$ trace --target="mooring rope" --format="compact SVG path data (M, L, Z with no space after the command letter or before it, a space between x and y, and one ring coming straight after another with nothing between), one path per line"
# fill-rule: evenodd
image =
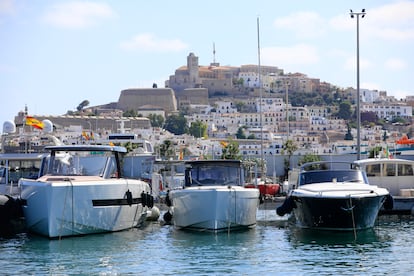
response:
M356 241L357 237L355 222L354 213L354 208L352 206L352 198L350 194L349 198L350 202L351 213L353 226L354 238Z
M62 210L61 221L59 229L59 240L61 240L62 236L63 225L64 221L64 216L66 209L67 199L68 193L68 189L66 189L65 197L64 202L63 208ZM74 231L74 227L73 202L73 184L70 178L65 178L64 181L69 181L71 189L71 193L72 211L72 232ZM70 186L66 186L67 188Z

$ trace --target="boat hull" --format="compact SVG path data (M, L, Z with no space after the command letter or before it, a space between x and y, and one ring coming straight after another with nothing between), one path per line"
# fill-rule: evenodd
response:
M173 222L176 227L204 231L223 231L254 227L256 224L256 215L259 202L259 189L244 188L239 186L224 186L212 187L204 186L170 191L170 196L172 203Z
M295 216L297 225L301 228L333 230L341 230L345 231L354 230L359 230L371 228L374 226L380 209L383 204L385 199L385 195L376 195L378 196L338 198L330 197L326 198L322 197L307 197L293 196L294 202L297 207L293 209Z
M21 197L23 204L23 210L26 222L26 226L29 231L51 238L125 230L136 226L145 220L148 208L142 203L141 192L149 193L150 189L147 183L139 180L113 179L108 179L96 181L88 179L78 179L76 177L68 181L69 178L62 179L42 178L36 181L23 179L20 183L22 188Z

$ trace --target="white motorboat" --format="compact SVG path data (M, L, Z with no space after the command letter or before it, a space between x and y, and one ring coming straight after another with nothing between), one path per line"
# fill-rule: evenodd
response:
M173 224L178 228L217 232L254 227L256 224L256 215L259 202L259 190L256 188L244 188L245 172L242 161L236 160L201 160L199 161L187 161L185 172L185 186L180 189L169 190L167 201L171 206L168 214L172 215Z
M106 232L118 231L135 227L144 221L147 215L148 207L152 207L153 201L149 184L141 180L123 178L121 165L123 156L126 152L125 147L88 145L70 145L68 146L49 146L44 149L50 151L50 156L43 159L39 178L35 180L31 179L20 179L22 207L28 230L51 238Z
M289 213L293 210L297 225L302 228L329 230L359 230L373 227L381 207L387 205L385 202L391 199L387 190L373 185L369 185L366 175L356 164L343 162L312 162L302 165L298 180L297 185L288 195L283 205L277 208L278 215L283 215Z
M401 196L405 192L412 190L414 195L414 161L405 159L383 158L370 158L354 161L364 170L365 170L370 184L385 188L389 191L392 196Z
M394 199L394 207L392 211L383 210L380 212L389 213L403 213L405 212L409 214L414 211L414 161L403 159L382 157L380 158L369 158L355 161L366 173L370 184L387 189Z

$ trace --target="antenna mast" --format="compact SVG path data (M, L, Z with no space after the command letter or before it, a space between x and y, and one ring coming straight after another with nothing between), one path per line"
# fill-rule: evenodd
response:
M257 17L257 36L258 56L258 74L259 90L260 98L259 107L260 121L260 125L261 139L260 137L261 145L261 180L265 178L264 175L265 174L264 169L265 159L264 161L263 144L263 134L262 113L262 107L263 103L262 94L261 71L260 50L260 34L259 21L259 17Z
M215 44L213 41L213 62L215 65L216 61L215 56L216 52L215 48Z

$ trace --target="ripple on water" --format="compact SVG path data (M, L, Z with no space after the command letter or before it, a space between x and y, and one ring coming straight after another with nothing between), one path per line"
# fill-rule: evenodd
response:
M158 222L152 222L142 228L115 233L51 240L27 234L22 234L10 239L0 239L0 264L4 274L94 274L111 275L138 274L177 275L261 275L281 275L338 274L343 275L406 274L414 271L414 266L411 261L414 257L412 238L414 234L414 222L410 219L380 220L378 226L371 230L358 232L356 237L351 233L317 232L299 230L284 218L278 217L268 210L258 214L258 225L253 229L245 231L218 234L180 231L169 225L163 225Z

